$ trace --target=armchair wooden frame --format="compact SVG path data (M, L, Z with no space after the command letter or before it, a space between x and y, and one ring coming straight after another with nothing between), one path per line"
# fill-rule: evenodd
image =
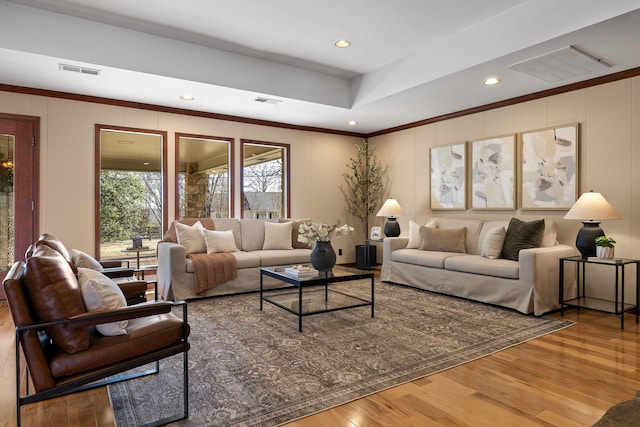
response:
M188 352L190 345L188 341L189 327L187 320L187 303L183 301L177 302L149 302L107 311L86 313L67 320L16 325L15 335L16 379L16 404L17 426L21 425L21 409L24 405L92 389L114 383L159 373L160 360L183 353L183 412L145 425L148 426L157 426L188 418ZM33 341L41 339L38 332L54 325L65 325L77 327L87 327L105 323L170 313L173 307L182 307L182 338L176 342L141 355L90 370L56 381L52 387L39 391L29 392L29 365L38 366L38 361L48 358L41 340L39 345ZM13 297L13 304L26 303L27 295L20 289L8 289L7 281L20 280L24 269L24 263L18 261L12 268L3 283L10 308ZM154 362L154 368L117 376L117 375ZM24 368L26 372L25 395L21 395L21 372ZM23 369L21 363L21 352L27 362Z

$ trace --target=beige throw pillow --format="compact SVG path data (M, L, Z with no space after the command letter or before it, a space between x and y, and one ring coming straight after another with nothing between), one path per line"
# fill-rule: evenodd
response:
M203 233L205 229L199 221L192 226L175 222L175 226L177 237L177 242L181 245L185 247L186 254L199 253L203 253L207 251Z
M88 311L100 311L116 309L127 306L126 299L120 288L109 278L100 272L92 269L84 268L78 268L78 280L81 290L83 301ZM127 334L126 327L129 324L127 320L119 321L97 325L96 328L102 335L108 336L123 335Z
M232 230L220 231L204 230L204 235L207 254L237 252L238 250L236 246L234 236Z
M293 249L292 244L292 228L293 222L275 223L265 221L264 226L265 236L262 250L270 250L281 249L288 250Z
M94 258L88 254L82 251L75 249L71 249L71 256L73 265L76 270L79 268L86 268L98 271L103 271L104 269L102 265Z
M505 228L501 226L492 229L488 231L482 243L481 252L481 256L487 258L491 259L495 259L500 258L504 242L506 236L506 232Z
M410 220L409 225L409 240L407 244L406 248L415 249L420 249L422 243L422 239L420 230L421 226L417 223ZM433 228L437 228L436 224L433 220L426 223L425 227Z
M427 227L421 227L421 231L422 243L420 249L423 250L448 252L465 253L466 227L444 229L440 229Z

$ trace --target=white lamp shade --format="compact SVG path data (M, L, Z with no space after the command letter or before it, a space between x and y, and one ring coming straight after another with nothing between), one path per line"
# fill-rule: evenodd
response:
M620 219L620 217L614 209L604 197L603 197L601 193L590 191L582 194L580 197L564 217L564 219L590 221L594 221Z
M395 217L404 215L403 211L396 199L387 199L381 208L375 216L382 217Z

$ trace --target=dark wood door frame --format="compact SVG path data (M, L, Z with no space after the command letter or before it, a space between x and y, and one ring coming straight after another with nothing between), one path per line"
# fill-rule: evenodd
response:
M15 196L14 229L14 260L24 260L24 255L29 245L35 241L39 232L39 173L40 161L39 157L40 117L0 113L0 133L14 135L15 139L14 156L14 192ZM0 272L0 277L4 279L5 273ZM0 297L4 298L4 295L0 289Z

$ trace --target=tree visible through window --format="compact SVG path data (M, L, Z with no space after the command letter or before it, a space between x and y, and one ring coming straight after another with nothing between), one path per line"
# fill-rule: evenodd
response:
M242 171L243 189L243 218L276 218L288 216L288 145L248 141L242 141L243 155L243 167Z

